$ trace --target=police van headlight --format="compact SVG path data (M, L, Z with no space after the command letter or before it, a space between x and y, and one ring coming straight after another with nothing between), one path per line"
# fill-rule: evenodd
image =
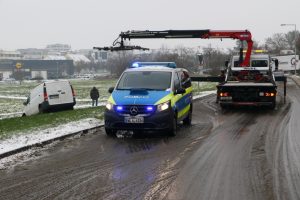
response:
M159 104L158 103L157 109L158 111L162 111L167 110L170 106L170 101L167 101L167 102Z
M109 103L106 104L106 109L108 110L112 110L113 108L113 104Z

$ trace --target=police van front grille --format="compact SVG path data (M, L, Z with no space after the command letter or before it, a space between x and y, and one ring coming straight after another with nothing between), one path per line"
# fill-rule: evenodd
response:
M156 106L142 105L116 105L118 106L114 106L114 110L120 114L125 115L129 115L133 116L140 115L150 115L156 111Z

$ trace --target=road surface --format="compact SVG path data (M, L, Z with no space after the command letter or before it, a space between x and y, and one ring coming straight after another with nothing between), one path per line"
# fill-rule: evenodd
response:
M170 199L237 200L246 199L287 200L300 199L300 91L293 81L288 81L288 98L285 105L279 95L277 110L246 108L222 111L215 103L215 96L211 96L195 102L192 127L180 126L178 136L171 138L166 136L146 134L134 138L129 135L119 138L110 138L105 135L104 130L75 139L71 139L59 142L41 151L34 153L29 157L20 158L18 162L0 171L0 199L121 199Z

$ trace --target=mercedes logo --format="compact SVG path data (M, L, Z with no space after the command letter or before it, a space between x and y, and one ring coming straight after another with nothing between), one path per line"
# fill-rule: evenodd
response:
M132 106L130 109L131 116L132 115L137 115L138 113L138 108L136 106Z

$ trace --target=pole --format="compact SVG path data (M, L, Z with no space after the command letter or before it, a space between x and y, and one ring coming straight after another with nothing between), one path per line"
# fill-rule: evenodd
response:
M297 41L296 28L296 23L295 26L295 34L294 32L295 36L295 52L294 50L295 58L295 64L294 62L295 70L295 76L296 74L296 68L297 64L296 53L296 47Z
M58 61L56 61L57 66L56 75L57 81L58 79Z

